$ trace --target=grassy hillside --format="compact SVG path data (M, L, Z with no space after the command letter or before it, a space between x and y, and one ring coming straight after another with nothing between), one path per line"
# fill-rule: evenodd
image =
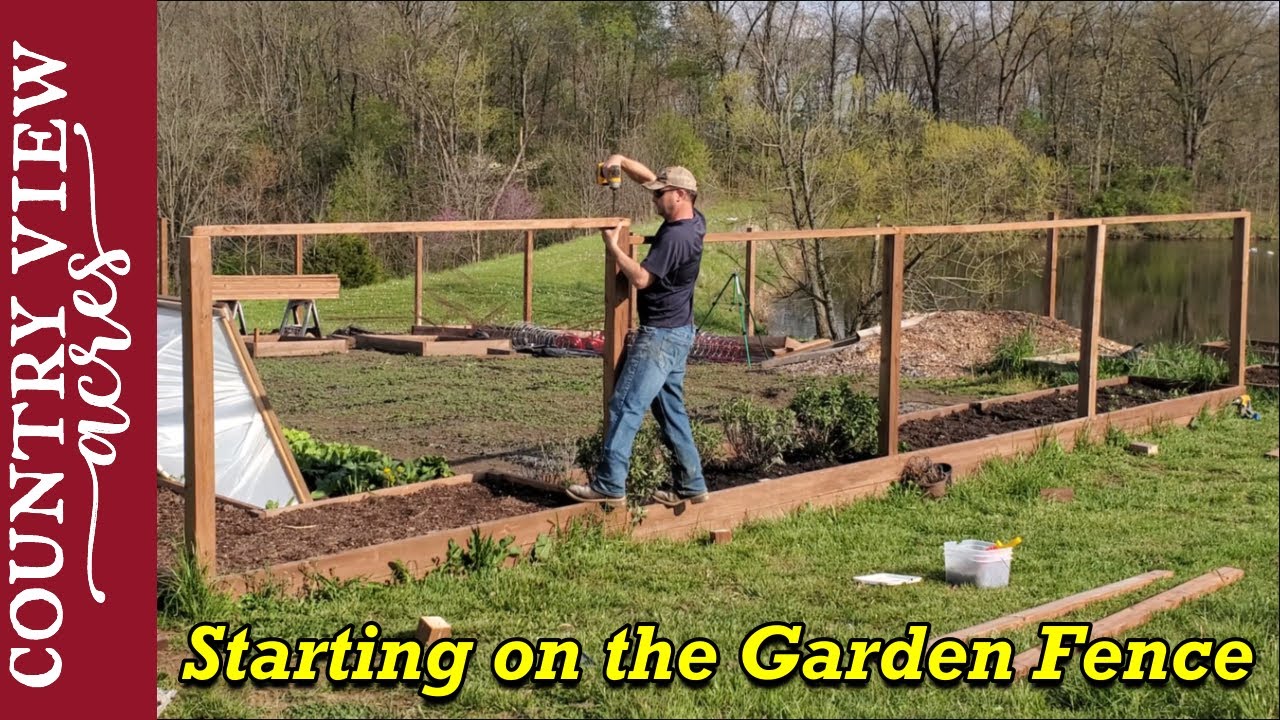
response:
M605 252L599 233L593 233L534 252L533 320L536 325L580 329L600 329L603 325L603 268ZM459 268L428 274L424 280L423 314L429 324L504 324L522 321L523 275L523 254L517 253ZM341 299L318 301L317 306L325 333L351 324L370 330L407 332L413 321L413 276L409 276L359 288L343 289ZM745 245L735 243L707 245L695 294L696 320L703 330L737 335L740 331L739 315L732 303L732 287L725 292L710 318L703 319L715 298L734 272L744 272ZM743 230L755 207L744 202L724 202L703 209L711 233ZM284 306L282 301L245 302L246 327L270 331L278 327ZM778 268L767 248L758 251L758 287L761 294L778 278ZM635 227L639 234L652 233L660 223L656 217ZM647 248L641 247L638 254L642 259Z

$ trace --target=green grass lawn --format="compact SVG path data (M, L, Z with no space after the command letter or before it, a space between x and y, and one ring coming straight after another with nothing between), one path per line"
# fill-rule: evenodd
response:
M1163 427L1148 435L1160 448L1157 456L1137 457L1122 451L1124 437L1066 454L1053 445L1021 459L996 461L936 502L901 492L835 509L813 509L736 528L732 543L633 541L585 529L557 539L547 557L505 569L455 577L439 572L393 585L323 584L303 599L251 594L234 603L192 593L185 613L161 616L160 627L172 634L176 647L160 655L158 685L173 688L186 631L196 619L251 624L253 638L321 637L370 620L380 623L384 636L411 637L420 615L440 615L452 622L454 637L476 638L478 646L459 698L445 705L426 704L414 685L334 689L324 679L312 687L184 687L165 713L170 717L970 717L1277 717L1280 519L1276 464L1262 455L1277 445L1277 403L1273 395L1260 401L1261 423L1218 414L1191 429ZM1062 620L1094 620L1222 565L1244 569L1243 581L1154 617L1128 637L1247 639L1258 651L1253 675L1239 688L1220 685L1094 688L1080 678L1078 655L1067 664L1067 681L1057 688L1036 688L1021 682L1009 688L886 687L877 676L865 687L811 688L798 679L766 690L747 681L736 659L740 642L755 626L768 621L805 622L806 638L900 637L908 621L930 622L936 633L951 631L1154 569L1172 570L1175 578L1071 614ZM601 677L604 643L620 626L640 621L659 622L661 635L677 643L703 636L718 644L722 659L714 679L698 690L683 686L612 688ZM577 637L586 655L577 687L502 687L487 668L497 643L515 637ZM993 590L949 587L942 579L942 545L945 540L1013 538L1025 538L1015 550L1010 587ZM878 570L921 575L924 582L900 587L861 587L851 578ZM1019 651L1035 646L1035 627L1005 633ZM1041 488L1070 487L1076 495L1070 504L1042 500Z
M534 251L533 321L536 325L578 329L601 329L603 325L603 281L605 249L599 233L591 234ZM509 324L523 320L523 253L518 253L442 272L429 272L424 279L423 313L429 324ZM358 288L342 288L340 299L316 301L324 332L351 325L377 331L408 332L413 320L413 279L412 275ZM707 245L695 294L695 319L704 330L739 335L741 326L737 309L731 305L732 289L726 292L709 318L705 314L734 271L739 273L745 291L745 245L736 243ZM740 230L755 208L747 202L723 202L703 209L710 233ZM278 328L285 303L281 301L251 301L244 303L247 329L268 332ZM762 292L778 279L778 266L767 246L758 252L758 286ZM636 234L653 233L661 220L655 218L634 227ZM643 245L637 252L641 260L648 249Z

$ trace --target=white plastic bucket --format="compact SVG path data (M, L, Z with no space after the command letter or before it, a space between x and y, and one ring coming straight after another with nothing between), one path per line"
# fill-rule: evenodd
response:
M995 543L989 541L968 539L959 542L949 541L944 543L944 564L947 583L955 585L971 584L983 588L992 588L1008 586L1013 548L988 549Z

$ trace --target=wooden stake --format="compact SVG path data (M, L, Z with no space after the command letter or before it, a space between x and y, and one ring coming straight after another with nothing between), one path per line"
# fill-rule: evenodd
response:
M211 258L210 237L188 237L182 247L184 278L182 286L182 321L183 337L185 501L184 532L186 545L211 576L216 574L215 480L214 447L212 301L210 292Z
M1228 360L1229 370L1229 383L1242 387L1245 383L1247 336L1248 294L1250 251L1249 253L1251 217L1247 215L1233 221L1233 245L1231 269L1231 295L1229 321L1230 343Z
M302 234L298 234L295 238L295 275L303 275L303 252L304 242Z
M898 233L884 235L883 264L879 397L879 424L878 428L879 452L881 456L895 455L898 451L898 421L901 326L903 294L904 250L906 236Z
M1058 256L1059 228L1053 227L1046 232L1046 243L1045 266L1043 282L1043 304L1045 316L1053 320L1056 316L1056 292L1058 268ZM1049 215L1049 220L1055 222L1058 218L1058 211L1052 211Z
M451 626L443 618L436 616L422 616L419 621L416 638L425 645L429 645L439 640L451 637Z
M1241 579L1244 574L1242 570L1230 567L1223 567L1200 576L1097 621L1092 624L1090 639L1104 637L1113 638L1148 621L1153 614L1173 609L1188 601L1204 596ZM1026 676L1039 662L1044 646L1036 646L1016 656L1013 661L1015 679Z
M524 264L524 294L523 315L525 323L532 323L533 260L534 244L534 230L525 230Z
M423 322L422 294L423 290L423 254L424 250L423 243L423 237L419 235L415 237L415 270L414 293L414 325L421 325Z
M1092 417L1096 415L1098 348L1101 321L1106 225L1095 225L1088 228L1086 253L1085 286L1082 296L1082 322L1080 346L1080 358L1078 364L1079 385L1077 417Z
M1156 581L1173 577L1173 573L1166 570L1157 570L1065 597L1061 599L1008 615L935 638L928 643L932 645L944 639L964 641L976 637L994 637L999 633L1012 629L1057 618L1077 610L1089 604L1108 599L1137 590Z

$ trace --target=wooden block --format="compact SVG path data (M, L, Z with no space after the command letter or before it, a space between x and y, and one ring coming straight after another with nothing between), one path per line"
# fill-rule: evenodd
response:
M1129 452L1136 455L1143 455L1152 456L1158 454L1158 445L1150 443L1138 442L1132 442L1128 447Z
M1074 490L1071 488L1046 488L1041 490L1040 497L1046 500L1061 502L1071 502L1074 498Z
M713 544L726 544L730 542L732 538L732 530L728 529L717 529L712 532L712 540Z
M422 643L429 645L439 640L451 637L451 628L448 622L437 616L421 616L419 622L416 637Z
M1280 459L1280 447L1267 453L1265 457L1272 459Z

